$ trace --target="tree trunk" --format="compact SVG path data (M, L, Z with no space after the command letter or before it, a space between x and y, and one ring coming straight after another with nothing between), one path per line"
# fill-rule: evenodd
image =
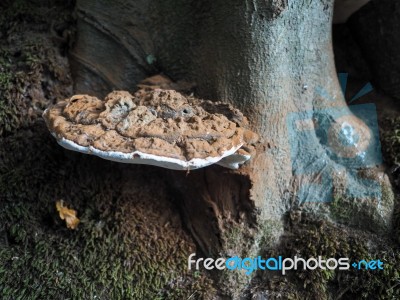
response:
M283 231L283 214L300 205L312 212L330 212L329 203L312 203L311 193L300 196L301 183L305 182L300 167L293 165L293 158L301 152L295 145L302 144L301 135L292 134L289 123L293 114L302 113L324 120L336 118L334 110L349 112L337 79L333 58L331 35L333 0L206 1L137 1L77 0L78 25L77 40L71 54L76 93L87 93L103 96L112 89L135 90L138 81L157 73L163 73L175 80L186 80L196 83L196 95L203 98L229 102L242 110L261 139L256 154L247 165L236 171L215 167L194 171L187 175L176 171L167 173L176 198L179 194L181 212L187 225L205 256L256 255L261 247L272 247ZM321 141L316 129L312 128L312 133L307 137L308 149L303 160L315 165L315 173L319 173L337 164L328 157L324 161L328 146ZM376 230L387 227L387 216L391 214L391 203L387 203L380 212L368 212L369 222L377 226ZM308 179L315 183L322 179L311 174Z

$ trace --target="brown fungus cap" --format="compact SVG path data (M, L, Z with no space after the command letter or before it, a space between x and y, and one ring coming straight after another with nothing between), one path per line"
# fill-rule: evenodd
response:
M148 89L141 89L133 95L124 91L115 91L106 96L104 101L88 95L76 95L47 109L43 115L49 129L61 145L69 149L94 154L107 159L130 163L139 163L156 165L173 169L193 169L216 163L222 159L235 153L231 167L238 167L237 163L241 163L251 157L247 154L243 156L238 151L249 139L254 142L258 138L256 134L244 128L247 123L246 119L240 111L225 103L206 101L189 96L185 96L174 90ZM235 158L239 155L241 159L235 164ZM229 167L225 162L220 164Z

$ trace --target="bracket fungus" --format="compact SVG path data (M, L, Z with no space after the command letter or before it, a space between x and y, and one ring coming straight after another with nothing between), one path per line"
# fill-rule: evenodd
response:
M225 103L201 100L191 96L186 96L174 90L165 90L157 89L141 89L133 95L125 91L114 91L107 95L104 101L88 95L77 95L60 102L46 110L43 115L49 129L60 145L68 149L84 153L93 154L105 159L126 163L147 164L178 170L189 170L204 167L215 163L230 168L236 169L241 164L250 159L252 146L258 139L257 135L246 128L247 120L240 111Z

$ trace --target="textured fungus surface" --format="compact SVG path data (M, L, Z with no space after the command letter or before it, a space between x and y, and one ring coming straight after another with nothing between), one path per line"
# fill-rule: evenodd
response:
M250 154L244 150L239 148L245 145L255 143L258 138L256 134L246 129L247 120L240 111L227 104L202 100L185 96L174 90L148 89L141 89L133 95L124 91L115 91L106 96L104 101L88 95L76 95L46 110L44 117L50 130L61 145L69 149L85 153L94 154L103 158L123 162L155 165L173 169L194 169L217 163L222 159L220 164L227 167L235 168L250 158Z

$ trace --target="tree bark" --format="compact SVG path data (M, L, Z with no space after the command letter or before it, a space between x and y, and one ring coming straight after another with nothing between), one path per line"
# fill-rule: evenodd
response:
M76 93L88 93L103 96L112 89L134 90L138 82L152 74L163 73L175 80L186 80L196 83L196 95L203 98L229 102L243 111L250 121L252 129L260 135L261 141L257 148L257 153L248 164L237 171L230 171L217 166L185 174L177 172L168 173L174 195L180 199L180 206L185 222L205 255L221 256L234 255L254 255L263 247L272 247L283 231L282 214L298 205L297 190L299 178L295 178L291 160L291 148L287 122L290 113L325 111L326 118L330 118L330 108L347 108L337 79L332 52L331 27L333 0L314 1L310 0L288 1L284 0L210 1L137 1L77 0L78 30L76 43L71 53ZM318 159L327 151L315 132L309 141L312 153L311 161ZM329 212L329 207L317 204L306 208L312 211ZM330 164L329 160L321 169Z

